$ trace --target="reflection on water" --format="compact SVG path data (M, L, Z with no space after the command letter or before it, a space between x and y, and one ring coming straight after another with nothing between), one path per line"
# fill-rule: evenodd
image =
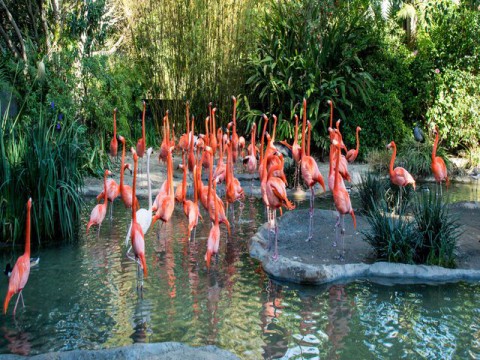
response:
M405 285L385 286L365 281L316 287L304 287L276 283L267 277L258 262L248 257L248 240L264 220L264 210L260 201L249 199L241 212L236 205L232 236L227 239L225 227L221 226L222 235L219 253L208 271L204 258L210 224L204 220L198 227L195 239L188 241L186 220L179 206L174 213L172 220L162 227L156 225L146 236L146 250L149 272L142 299L136 292L136 265L125 257L124 239L130 215L119 202L115 205L113 222L105 222L97 239L95 230L78 244L42 250L32 255L41 257L39 266L32 268L29 282L23 292L27 308L18 310L15 320L11 314L2 318L0 326L0 352L27 355L62 350L107 348L141 342L181 341L194 346L212 344L231 351L245 359L302 359L318 358L339 359L366 358L480 358L480 285L467 283L409 286ZM331 208L331 199L315 201L319 207ZM0 289L2 296L6 293L7 279L3 278ZM84 215L85 222L93 202L92 198ZM469 190L463 194L476 193Z

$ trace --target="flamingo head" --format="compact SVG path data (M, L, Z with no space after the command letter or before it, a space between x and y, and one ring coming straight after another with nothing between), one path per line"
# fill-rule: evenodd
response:
M435 125L433 132L434 135L436 136L439 132L439 130L438 125Z
M206 146L204 150L205 151L211 154L213 153L213 151L211 147L210 146Z
M134 163L137 163L138 161L138 156L134 148L132 147L131 151L132 151Z
M113 108L115 109L113 110L115 115L117 112L117 108Z
M144 109L146 108L146 104L145 100L142 101Z
M32 198L30 197L27 202L27 210L30 210L32 205Z
M385 147L388 149L393 148L391 147L395 148L396 146L394 141L392 141Z
M339 118L336 122L336 129L339 129L341 120Z
M212 113L214 116L217 110L216 106L215 108L212 109Z
M151 155L153 152L153 148L151 147L147 149L147 155L150 156L151 156Z
M327 100L327 104L330 105L332 104L332 102L329 98L329 100Z
M132 167L130 163L128 163L124 165L124 170L123 168L124 172L127 168L130 172L131 175L132 173Z
M229 122L227 125L227 129L229 129L233 126L233 122Z
M104 175L107 176L112 176L113 174L110 170L106 169Z
M357 133L358 132L362 130L360 126L357 126L356 129Z
M237 100L235 96L232 96L232 100L234 103L235 105L237 101Z
M125 144L125 138L122 136L117 134L117 140L121 142L123 144Z

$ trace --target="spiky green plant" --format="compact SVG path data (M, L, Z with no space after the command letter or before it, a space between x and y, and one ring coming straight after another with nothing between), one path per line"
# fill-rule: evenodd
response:
M443 197L436 194L435 191L429 191L416 196L413 209L414 219L417 228L421 239L415 250L415 261L419 263L425 263L431 265L437 265L447 267L455 267L455 251L457 240L461 233L459 227L458 221L449 212L448 204L444 201Z
M57 115L45 116L45 110L31 127L27 118L20 121L4 118L0 132L0 148L2 155L2 173L0 179L0 221L2 240L15 242L23 233L23 216L25 200L31 196L33 200L33 230L38 240L47 241L57 239L72 239L76 232L76 227L80 218L82 200L80 194L80 188L83 184L82 164L86 162L85 155L86 141L83 135L86 128L75 121L67 120L58 128Z
M377 204L383 199L388 186L388 179L384 177L381 177L378 173L374 172L368 172L361 174L361 182L356 186L358 191L361 205L362 206L361 211L365 213L370 213L374 209L376 204Z
M368 213L367 220L370 226L368 231L363 232L364 238L374 249L378 259L391 262L414 263L415 257L415 250L419 241L419 235L412 221L403 214L398 215L393 214L385 201L378 203L372 203L372 210Z

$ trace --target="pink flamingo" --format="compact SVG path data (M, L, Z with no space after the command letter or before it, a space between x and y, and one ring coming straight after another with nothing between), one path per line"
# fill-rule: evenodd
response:
M325 186L323 177L320 172L317 164L313 157L307 155L305 147L305 135L304 137L306 125L307 120L306 119L307 103L305 97L303 100L303 115L302 136L302 146L301 151L302 155L301 160L301 173L304 181L306 185L310 188L311 192L310 201L310 211L309 234L307 241L312 240L313 213L314 215L314 202L315 194L314 187L316 183L320 184L325 192Z
M232 96L233 104L233 122L232 120L233 125L231 138L232 148L232 158L233 164L235 164L238 156L239 144L239 139L238 135L236 131L236 111L237 101L235 96Z
M434 145L432 151L432 159L431 168L436 182L440 187L440 192L442 195L442 188L441 184L445 179L446 185L447 191L450 183L447 172L447 169L443 158L436 156L436 153L439 140L439 135L438 126L435 126L434 135L435 133L435 138Z
M126 208L131 208L133 204L132 189L129 185L124 184L124 173L125 172L121 171L120 178L120 186L119 184L121 198ZM124 169L125 157L125 138L119 135L119 139L122 144L122 154L121 165L120 169ZM137 210L138 208L138 202L136 198L135 199L135 204Z
M256 171L257 167L256 147L255 145L256 127L256 123L253 123L252 128L251 139L251 143L250 152L248 156L244 157L243 163L249 173L252 174ZM253 190L253 178L252 176L251 185L251 193Z
M88 236L89 228L93 225L98 225L98 230L97 235L99 234L101 225L105 217L107 210L108 205L107 188L107 176L112 175L112 174L109 170L105 170L104 177L104 202L101 204L97 204L93 209L91 213L89 222L88 223L86 232Z
M274 176L274 172L281 169L281 164L274 164L269 170L266 179L266 184L265 188L266 192L266 196L268 200L269 211L273 213L270 217L274 220L275 242L274 254L272 257L275 262L278 258L278 248L277 244L278 238L278 226L276 220L276 210L284 206L289 210L292 210L296 207L288 200L286 192L285 183L278 177Z
M218 206L218 202L214 201L213 202L214 221L212 225L207 242L207 251L205 255L205 259L207 264L207 268L210 268L211 256L218 253L219 246L220 242L220 230L219 223ZM213 191L216 196L216 182L213 182ZM215 199L215 195L213 198Z
M132 216L131 239L132 246L134 253L134 258L129 257L137 263L137 280L140 275L143 269L143 277L146 278L148 274L148 272L145 255L145 247L144 234L141 227L137 221L135 206L132 206ZM132 147L133 158L134 162L133 189L133 196L136 200L136 181L138 162L138 156L134 148ZM140 287L143 291L143 279L140 279Z
M415 191L416 184L414 179L410 173L402 167L398 167L394 168L394 164L396 156L396 151L397 151L395 142L391 141L387 146L387 149L393 148L393 151L390 163L389 169L389 173L391 182L399 187L399 202L398 207L400 211L400 209L402 198L402 189L409 184L412 184Z
M106 186L107 190L107 195L108 201L112 202L111 203L110 210L110 219L114 218L113 217L113 207L114 201L120 194L120 188L119 184L117 184L115 180L111 178L109 178L108 177ZM104 198L104 190L102 190L102 191L96 198L97 202ZM122 171L128 170L132 173L131 165L129 164L125 164Z
M345 187L341 185L342 181L339 172L341 144L337 140L333 140L333 144L337 150L337 154L335 171L335 181L333 191L333 195L335 206L339 214L339 217L337 221L336 227L340 226L341 222L341 236L343 247L343 252L345 251L344 246L344 235L345 231L344 226L344 214L351 214L354 224L354 228L356 228L356 220L355 215L353 210L348 192ZM344 259L343 253L340 257L341 260L345 260ZM334 247L336 244L334 242Z
M360 143L359 145L359 131L361 131L361 127L357 126L356 129L356 149L352 149L347 152L346 157L347 161L351 163L353 163L357 157L358 155Z
M118 146L116 130L116 116L117 108L115 108L113 112L113 119L114 117L113 124L113 137L110 144L110 154L112 157L116 157L118 152Z
M25 307L22 291L28 281L30 270L30 247L31 225L31 212L32 200L30 197L26 204L27 210L26 221L25 244L25 250L23 255L18 258L12 270L9 280L8 290L5 298L3 310L4 314L6 314L9 302L13 295L18 293L19 294L16 301L13 313L15 315L19 299L21 298L23 307Z
M183 202L183 206L184 212L188 219L189 223L188 227L189 239L191 234L192 230L196 230L196 226L198 225L198 218L201 217L199 210L198 203L197 180L197 168L195 164L193 171L193 185L194 201L186 199ZM184 186L184 192L186 192L186 181L183 186ZM194 237L195 239L195 232Z
M143 158L145 152L146 144L145 124L146 101L143 101L143 105L142 122L142 136L137 142L136 149L137 155L138 157Z

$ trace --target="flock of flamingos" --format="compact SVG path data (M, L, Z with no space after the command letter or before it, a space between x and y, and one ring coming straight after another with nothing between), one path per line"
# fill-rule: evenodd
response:
M113 174L107 169L104 174L104 188L96 199L104 202L94 206L87 227L87 235L92 224L100 227L106 215L108 203L120 196L126 208L131 208L132 219L126 238L127 256L137 263L137 282L143 289L143 279L148 273L146 260L144 235L156 221L168 222L171 218L176 202L183 204L183 209L188 221L189 234L195 231L200 215L198 199L207 212L212 224L208 238L205 259L209 268L212 255L218 252L221 235L219 223L224 224L230 234L230 225L223 200L217 195L216 184L225 181L225 198L227 207L244 198L244 191L234 173L234 165L240 157L246 170L252 174L258 171L262 198L267 210L270 229L275 233L275 245L272 258L277 261L278 255L277 243L278 231L276 220L276 209L282 210L282 206L291 211L295 207L287 197L283 155L276 149L275 142L276 116L272 115L274 122L272 137L265 131L269 118L263 114L264 124L260 139L260 149L255 145L256 123L251 128L251 142L247 148L249 155L245 156L245 139L236 133L236 100L233 96L233 120L228 124L226 134L216 125L215 116L216 109L209 104L209 115L205 121L205 134L194 135L195 123L194 115L190 118L188 101L186 111L187 132L181 136L177 144L170 132L168 110L163 120L163 140L160 147L159 160L166 162L167 176L152 204L149 164L152 148L146 149L145 126L145 101L143 105L142 126L142 137L138 140L136 148L130 148L134 159L132 187L124 183L124 171L131 168L129 164L125 164L125 138L116 134L116 110L114 110L113 138L110 147L110 156L117 156L119 141L122 147L120 185L108 176ZM328 186L332 190L335 206L339 214L336 225L336 235L341 224L340 233L343 241L344 225L344 215L350 214L356 227L355 216L344 180L350 181L347 164L354 162L358 155L360 126L356 128L356 149L347 150L339 130L340 120L333 126L333 103L328 101L330 108L330 122L328 130L331 144ZM314 210L314 187L317 183L325 190L325 183L315 160L310 154L311 123L306 119L307 102L303 99L301 146L298 142L298 116L295 114L295 133L293 143L280 142L288 147L305 183L311 190L309 220L309 232L307 241L311 239ZM31 197L27 203L25 251L18 259L10 275L8 290L4 303L4 313L6 314L11 297L18 292L14 315L20 298L24 306L22 291L30 273L30 236L31 224L30 215L32 203ZM148 209L140 209L136 195L137 161L147 154ZM394 167L396 152L396 142L392 141L386 146L393 149L389 170L391 182L402 189L410 183L415 189L415 180L403 167ZM438 128L435 127L435 140L432 153L432 171L437 183L444 181L449 184L446 167L442 158L435 156L439 139ZM172 153L176 147L182 150L183 181L174 192L173 186L173 162ZM192 173L193 200L187 198L187 172ZM208 184L202 182L202 167L209 171ZM218 156L217 164L214 170L214 159ZM342 150L346 150L346 156L342 155Z

